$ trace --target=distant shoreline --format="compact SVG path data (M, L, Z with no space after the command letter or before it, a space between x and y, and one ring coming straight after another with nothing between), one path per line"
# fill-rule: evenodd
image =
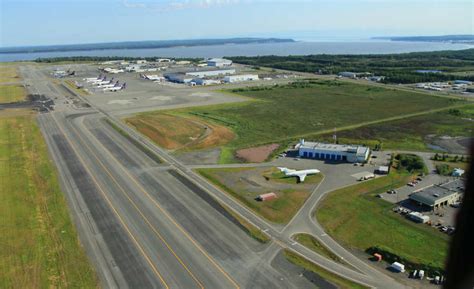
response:
M40 53L49 52L65 52L84 51L101 50L124 49L143 49L166 48L202 46L224 45L233 44L251 44L274 43L296 42L292 39L274 38L229 38L227 39L206 39L184 40L173 40L151 41L131 41L123 42L101 43L80 44L60 45L37 46L19 47L10 47L0 48L0 54Z
M370 39L377 40L402 41L409 42L438 42L442 43L465 44L474 44L474 35L443 35L441 36L401 36L379 37L373 37Z
M261 56L274 55L278 56L299 55L316 55L320 54L339 55L393 54L450 50L462 50L474 48L474 45L466 44L427 42L405 42L401 41L393 42L388 40L370 41L365 40L357 42L350 41L340 42L317 42L303 41L258 43L209 45L179 46L163 48L139 49L111 49L80 51L72 51L60 52L56 51L46 52L18 53L0 53L0 62L27 61L34 61L40 59L65 58L70 57L80 58L95 57L122 59L125 58L135 58L139 59L154 58L181 58L185 59L192 58L205 58L235 56Z

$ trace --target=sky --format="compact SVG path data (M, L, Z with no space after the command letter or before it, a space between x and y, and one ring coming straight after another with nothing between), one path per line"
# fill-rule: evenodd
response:
M109 42L126 41L213 38L242 37L287 37L305 41L356 40L367 39L374 36L443 35L450 34L474 34L474 0L282 0L276 1L262 0L14 0L0 0L0 47Z

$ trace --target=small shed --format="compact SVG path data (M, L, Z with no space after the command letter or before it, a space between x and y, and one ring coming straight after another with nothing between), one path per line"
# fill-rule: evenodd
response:
M262 194L257 197L256 200L259 201L263 201L261 202L271 200L277 198L277 197L276 193L272 192L270 193Z
M373 254L375 261L379 262L382 261L382 255L378 253L375 253Z

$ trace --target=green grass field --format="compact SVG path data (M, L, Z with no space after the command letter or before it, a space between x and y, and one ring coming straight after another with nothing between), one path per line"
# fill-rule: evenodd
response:
M216 121L221 122L231 127L240 136L229 144L237 148L254 146L271 142L279 142L317 132L345 126L438 108L443 108L460 102L418 93L401 92L401 91L337 81L314 81L310 84L292 87L291 85L274 88L268 90L246 91L246 90L236 93L259 100L248 105L226 105L210 107L189 108L188 112Z
M287 260L292 263L307 270L315 273L321 277L325 280L337 286L337 288L344 289L366 289L370 287L368 287L354 282L328 271L303 257L289 250L284 250L284 254Z
M87 258L80 244L74 227L71 221L66 202L59 186L54 166L49 158L46 146L35 120L35 115L31 112L25 111L21 112L15 111L11 113L4 111L0 117L0 253L0 288L98 288L98 281L96 275Z
M466 137L472 137L474 134L474 105L469 105L453 110L447 110L399 120L370 125L351 130L340 131L337 133L340 143L354 143L365 144L372 147L376 144L382 143L382 149L393 149L423 151L434 151L427 146L427 137L431 135L441 136L445 135L455 137L461 136ZM332 140L332 134L316 136L321 139L329 141Z
M389 189L399 187L407 183L412 176L406 172L397 172L394 168L388 176L365 182L331 192L319 205L315 213L317 219L329 234L345 246L358 249L364 251L373 246L382 246L391 252L407 259L415 263L429 265L443 269L448 247L448 236L439 232L428 226L414 223L391 211L393 205L376 197L376 195Z
M263 88L235 89L233 93L254 99L245 103L217 105L175 110L171 113L176 116L197 116L209 122L222 124L230 128L236 133L237 137L224 145L226 153L242 148L253 147L270 143L279 143L284 148L290 142L302 137L312 138L316 139L319 134L332 133L334 128L345 129L357 128L362 125L368 125L410 116L430 111L435 111L461 105L464 101L434 96L416 92L410 92L339 81L319 81L313 80L309 81ZM162 112L147 113L146 117L160 116ZM232 160L227 153L222 157L228 160Z
M0 85L0 103L8 103L20 101L24 100L26 96L26 92L24 88L22 86L14 85Z
M255 198L260 194L269 191L253 192L245 189L245 182L240 180L241 178L239 173L243 171L249 171L253 168L223 168L213 169L197 169L196 171L215 185L239 201L257 214L270 221L276 223L288 223L309 196L311 192L310 188L317 184L324 178L321 174L310 176L308 178L313 186L304 184L298 184L294 181L292 186L278 191L278 198L263 202L256 201ZM233 178L232 185L226 183Z
M11 63L0 63L0 83L17 82L21 79L20 78L18 74L17 64Z

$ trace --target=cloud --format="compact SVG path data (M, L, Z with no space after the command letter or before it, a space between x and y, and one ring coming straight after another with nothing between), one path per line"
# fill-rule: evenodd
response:
M208 8L216 6L221 6L237 4L245 2L251 2L251 0L187 0L181 0L159 1L137 1L123 0L122 3L124 7L134 9L143 9L159 11L167 11L188 9L197 8Z

